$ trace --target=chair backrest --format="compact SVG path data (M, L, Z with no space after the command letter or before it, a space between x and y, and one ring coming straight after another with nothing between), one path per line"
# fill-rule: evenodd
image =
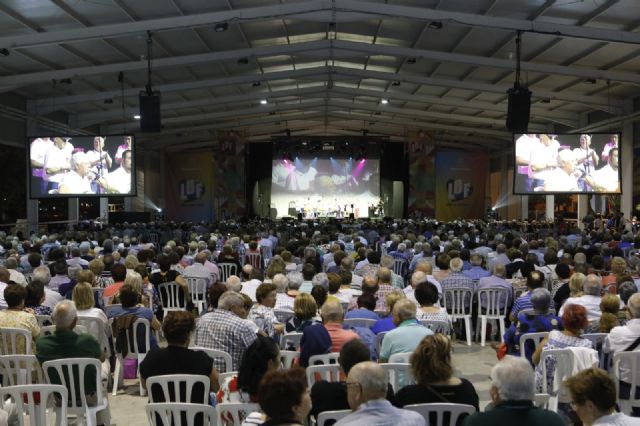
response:
M198 277L192 277L184 276L187 283L191 300L194 305L198 307L199 313L206 310L207 302L207 285L208 283L206 278Z
M179 296L180 292L180 286L175 282L167 282L165 283L160 283L157 287L158 293L163 306L163 310L166 312L175 311L182 311L186 309L186 300L183 296L182 303Z
M303 333L299 332L293 332L289 333L286 333L281 336L280 341L280 349L288 349L293 347L296 351L300 347L300 343Z
M34 355L6 355L0 356L0 374L2 377L2 386L28 385L43 382L43 376L39 361Z
M257 253L249 252L250 253L245 253L245 263L250 265L254 268L258 269L262 269L262 258L261 253Z
M328 421L332 421L334 423L352 413L352 410L336 410L334 411L327 411L319 413L317 417L317 426L325 426Z
M49 326L44 326L40 328L40 336L47 336L51 335L55 333L56 326L54 325L47 325ZM73 331L77 334L84 334L88 333L88 329L83 325L78 324L74 327Z
M202 425L215 426L218 424L218 414L215 408L204 404L180 403L151 403L146 405L145 409L149 424L155 426L161 422L162 426L171 425L192 426L195 424L197 416L203 416L202 423L197 423Z
M434 320L426 319L417 320L425 327L428 328L435 333L439 333L447 335L451 335L451 323L448 321Z
M604 347L604 343L609 333L585 333L580 336L591 341L594 349L598 352L599 360L599 368L606 370L610 369L609 368L608 363L609 357L603 351Z
M122 331L119 336L114 336L116 349L121 354L132 354L136 355L139 361L143 358L150 349L150 324L148 320L143 318L138 318L132 323L130 327Z
M234 263L222 262L218 264L218 266L220 270L220 281L222 282L226 282L227 278L232 275L237 275L237 265Z
M483 314L489 317L493 317L497 318L502 317L506 317L511 290L506 288L485 288L477 290L478 298L478 304L483 310Z
M544 338L548 336L549 332L536 332L534 333L525 333L520 336L519 344L521 357L525 357L525 353L526 345L530 342L534 345L532 354Z
M274 309L273 311L275 316L278 320L281 323L285 323L296 314L292 311L287 309Z
M553 387L560 389L560 385L566 378L570 376L573 370L574 358L570 349L565 348L563 349L543 349L541 354L540 361L542 365L542 386L543 384L542 391L544 393L551 394L558 389L548 389L548 382L546 378L550 376L547 371L547 358L551 358L555 360L554 374L550 375L553 379ZM558 395L560 401L562 402L561 395Z
M47 325L52 324L52 321L50 315L35 315L37 321L39 326L41 327Z
M314 355L309 358L309 366L320 364L326 364L324 365L333 364L337 364L338 360L339 354L338 352L331 352L333 353Z
M445 307L452 318L455 319L470 315L470 308L473 297L473 290L465 287L449 287L444 289L443 290L443 296Z
M23 385L4 387L0 388L0 401L4 401L6 397L11 397L15 406L15 412L17 416L18 425L23 426L27 424L40 426L44 426L48 424L54 424L57 426L67 425L67 419L68 390L63 385L40 384L31 384L27 385ZM47 407L55 407L56 416L55 423L47 421ZM29 423L25 422L24 415L29 415Z
M168 402L208 404L209 402L210 381L209 377L202 375L175 374L173 375L154 376L146 379L146 386L148 391L150 403L164 402ZM154 401L153 389L161 389L164 401ZM201 388L203 400L195 402L192 398L195 391L199 392Z
M14 328L0 328L0 355L11 355L23 354L32 354L32 335L30 331L22 328ZM24 348L24 352L20 350L20 343L22 343L22 347Z
M78 315L77 320L77 324L82 326L87 329L87 333L92 335L101 345L104 350L108 347L108 343L107 328L104 322L99 318L95 317Z
M103 397L101 380L101 363L98 359L92 358L65 358L44 362L42 366L46 382L52 384L62 384L68 389L69 407L88 407L87 395L90 393L85 387L86 383L86 376L91 381L95 380L95 388L96 400L100 402L103 401Z
M229 372L233 370L233 361L231 355L227 352L221 350L217 350L204 347L192 346L188 349L195 350L204 351L207 355L215 361L217 357L222 359L225 365L225 370L220 372Z
M380 354L380 350L381 348L382 342L385 336L388 332L389 331L383 331L385 332L381 332L376 335L376 350L378 355Z
M413 352L405 352L401 353L397 353L393 354L389 357L388 363L410 363L410 359L413 354Z
M241 425L245 417L252 412L261 410L257 403L220 403L217 407L219 418L219 424L222 425L224 424Z
M292 367L294 365L295 361L299 359L300 353L296 351L282 350L280 352L280 357L283 369L288 369Z
M390 383L395 393L396 393L403 387L415 383L411 368L411 364L407 363L402 363L394 362L392 363L384 363L378 364L384 369L387 374L388 383Z
M326 364L324 365L310 365L306 368L306 372L308 385L310 389L317 380L325 380L329 382L340 382L340 374L342 370L338 364Z
M469 415L475 413L475 407L466 404L444 403L427 403L425 404L413 404L404 406L403 408L409 410L414 411L422 415L425 420L425 422L431 426L455 426L460 416Z
M408 261L405 259L399 258L395 258L394 261L393 267L393 271L394 273L403 277L405 276L408 270L408 265L409 267Z
M344 325L352 327L360 327L371 328L374 326L373 325L378 321L374 319L356 318L350 318L348 319L344 319Z
M534 405L537 407L542 408L546 408L546 406L550 398L550 395L545 393L536 393L534 397Z
M616 388L616 395L618 395L618 403L623 413L630 415L633 407L640 407L640 398L637 393L633 391L640 385L640 381L638 375L640 371L640 351L624 351L613 354L613 368L614 380ZM630 384L630 392L629 399L620 399L620 382L623 378L626 382Z

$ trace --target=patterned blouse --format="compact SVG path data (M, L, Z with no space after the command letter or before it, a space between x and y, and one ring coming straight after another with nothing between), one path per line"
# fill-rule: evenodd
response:
M592 348L592 342L587 339L579 337L569 336L558 330L552 330L549 334L548 342L542 349L561 349L569 347L579 347ZM555 393L553 389L553 385L555 369L555 359L550 357L544 360L541 359L535 369L536 389L537 392L542 392L543 378L542 362L546 362L547 376L547 390L550 394Z

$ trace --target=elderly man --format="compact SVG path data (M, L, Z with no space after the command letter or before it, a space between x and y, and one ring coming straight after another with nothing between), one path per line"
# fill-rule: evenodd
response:
M386 373L380 365L368 361L359 363L352 367L348 374L346 383L348 403L353 412L337 422L335 426L356 426L365 425L388 426L426 426L425 420L419 413L394 407L386 398L388 386Z
M377 298L375 310L382 311L386 310L386 306L385 299L386 295L392 292L394 288L391 283L392 277L392 270L388 268L384 267L380 267L377 274L378 280L378 289L374 296Z
M262 284L261 280L256 278L256 274L260 271L254 269L252 265L247 264L243 266L242 271L242 276L244 280L241 291L241 293L245 294L250 297L253 302L256 302L255 292L259 285Z
M423 338L434 334L431 330L421 325L416 319L416 304L412 301L408 299L402 299L395 303L392 313L393 321L397 328L387 333L382 343L380 351L380 362L386 362L395 353L413 352Z
M18 266L18 260L14 257L8 257L5 262L4 266L8 269L10 276L9 280L21 285L21 286L26 287L27 281L24 275L16 269Z
M494 267L493 273L491 276L480 278L477 290L492 288L506 288L509 292L509 296L506 303L508 307L510 305L513 298L513 287L510 283L505 280L506 271L505 270L505 266L501 264L496 264ZM505 304L505 300L500 300L500 308L503 308ZM484 308L484 302L483 305Z
M440 282L433 276L433 265L430 261L426 259L422 259L422 260L418 262L415 268L415 272L423 272L426 276L428 281L434 284L438 290L438 294L441 299L442 295L442 286ZM412 286L414 289L417 284L414 285L412 282Z
M490 272L482 267L483 258L480 254L474 253L470 255L470 263L471 267L467 270L462 273L473 280L479 280L482 278L490 276L491 274Z
M389 255L385 255L381 257L380 266L391 270L391 283L394 288L400 289L404 289L405 283L403 277L393 272L394 262L394 258Z
M211 272L205 265L207 258L206 253L200 252L195 255L194 260L192 264L186 267L183 274L185 278L203 278L207 280L207 289L214 283L213 278Z
M199 346L226 351L231 354L233 365L233 370L237 371L243 354L248 347L258 337L244 319L246 312L243 297L238 293L231 291L227 291L219 298L218 309L201 316L196 326L194 342L195 346ZM225 371L221 359L216 359L215 366L218 371Z
M352 257L348 256L342 259L340 269L352 273L351 289L356 290L361 290L362 284L362 278L354 273L354 261Z
M516 299L511 310L510 317L511 321L515 322L517 318L520 311L525 310L534 309L530 300L532 292L534 289L542 287L544 283L544 275L542 272L533 270L527 278L526 284L528 291L520 296L518 299Z
M287 292L289 281L288 277L285 275L280 273L273 276L272 282L276 287L276 296L275 309L284 309L293 311L294 298L288 295Z
M605 341L604 351L613 354L625 351L632 351L636 352L640 351L640 293L635 293L629 299L627 305L631 318L624 326L614 327L610 332ZM620 367L620 399L629 399L633 371L632 373L629 365L622 363ZM633 407L633 414L636 418L640 416L640 407ZM640 371L635 371L637 383L640 383ZM640 387L636 387L635 391L637 396L640 392Z
M464 419L463 426L537 426L541 425L550 426L561 426L565 424L562 419L557 413L535 407L533 401L535 394L535 377L534 372L527 360L523 358L507 355L492 368L490 394L494 408L488 411L473 414Z
M559 310L558 315L562 317L565 307L571 304L583 305L586 309L589 322L599 320L601 316L601 312L600 305L601 299L602 279L598 276L594 274L589 274L586 278L583 284L583 296L568 298Z
M510 263L510 260L506 253L506 245L500 242L496 247L495 257L491 258L490 256L488 264L490 270L493 270L493 267L497 264L506 265Z
M42 282L45 286L44 290L45 294L45 299L42 305L53 309L57 303L65 298L57 291L51 290L48 286L51 278L50 269L46 266L39 266L34 269L32 276L32 281L37 281ZM2 306L1 300L0 302L0 306ZM2 279L0 276L0 283Z
M91 194L96 192L92 189L92 185L90 163L88 156L82 152L76 152L71 158L70 164L72 169L62 177L59 184L59 194Z
M474 290L474 284L472 279L467 276L462 272L463 268L463 259L457 257L450 260L449 265L450 272L441 282L443 289L457 287L465 287Z

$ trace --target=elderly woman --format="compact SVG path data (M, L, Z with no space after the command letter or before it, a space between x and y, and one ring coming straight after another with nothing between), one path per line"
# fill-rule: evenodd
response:
M52 311L51 307L43 305L43 303L45 300L45 284L38 280L34 280L26 286L27 293L25 301L25 307L32 310L35 315L51 315Z
M263 283L257 288L256 293L257 304L253 306L249 314L248 318L252 321L263 331L269 336L273 337L276 334L281 334L284 330L285 326L278 321L275 315L274 310L276 299L276 285L269 283Z
M31 312L26 311L24 305L27 292L25 288L18 284L8 284L4 289L4 298L9 308L0 311L0 328L19 328L24 329L30 332L34 340L41 333L35 315ZM26 343L23 338L18 338L15 344L14 353L19 354L26 354ZM8 272L6 272L7 278L0 276L0 280L9 281L8 276ZM4 353L12 353L8 348L3 347ZM4 343L10 344L8 341ZM0 342L3 346L3 342Z
M586 275L579 272L574 272L570 277L567 283L563 284L556 292L554 296L554 303L556 308L556 312L559 312L561 307L566 301L569 297L579 297L583 295L583 285L586 279ZM568 266L565 266L568 270ZM558 265L557 270L560 265Z
M504 341L507 346L507 354L520 355L519 341L521 336L528 333L543 332L561 328L561 321L557 316L549 312L549 307L551 300L551 296L548 290L543 288L538 288L533 290L530 298L533 308L533 313L524 312L519 314L516 322L511 324L510 328L505 332ZM531 341L527 343L531 343L525 347L525 357L532 363L532 357L535 347Z
M91 286L88 282L79 282L74 288L72 294L72 300L76 305L78 316L98 318L104 322L105 326L107 325L108 321L106 314L102 310L95 307L95 299L93 290Z
M313 297L307 293L301 293L294 299L294 316L289 319L285 325L286 327L286 332L301 332L308 326L317 321L317 306Z
M432 283L427 281L418 284L415 289L414 294L416 299L420 306L416 314L416 319L421 320L436 320L438 321L451 322L448 314L446 308L440 306L438 302L439 299L437 287Z
M252 413L245 421L246 423L259 422L253 424L261 424L267 426L287 425L292 426L301 426L306 423L306 419L311 409L311 401L306 376L304 370L300 368L294 368L287 370L268 372L260 383L258 394L258 400L264 416L259 417Z
M435 334L424 338L416 348L411 358L411 370L418 384L405 386L397 392L392 402L396 407L403 407L410 404L447 402L452 403L473 405L478 412L479 408L479 397L472 383L465 379L454 376L454 368L452 364L452 344L449 338L441 334ZM460 418L458 424L462 423Z

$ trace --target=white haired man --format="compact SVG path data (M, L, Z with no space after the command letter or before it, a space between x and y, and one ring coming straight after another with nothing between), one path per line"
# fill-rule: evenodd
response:
M583 306L587 309L588 322L599 320L602 314L600 309L602 284L602 279L598 276L594 274L589 274L586 278L583 284L583 295L578 297L571 297L566 300L558 312L558 316L562 317L565 307L571 304L575 304Z

